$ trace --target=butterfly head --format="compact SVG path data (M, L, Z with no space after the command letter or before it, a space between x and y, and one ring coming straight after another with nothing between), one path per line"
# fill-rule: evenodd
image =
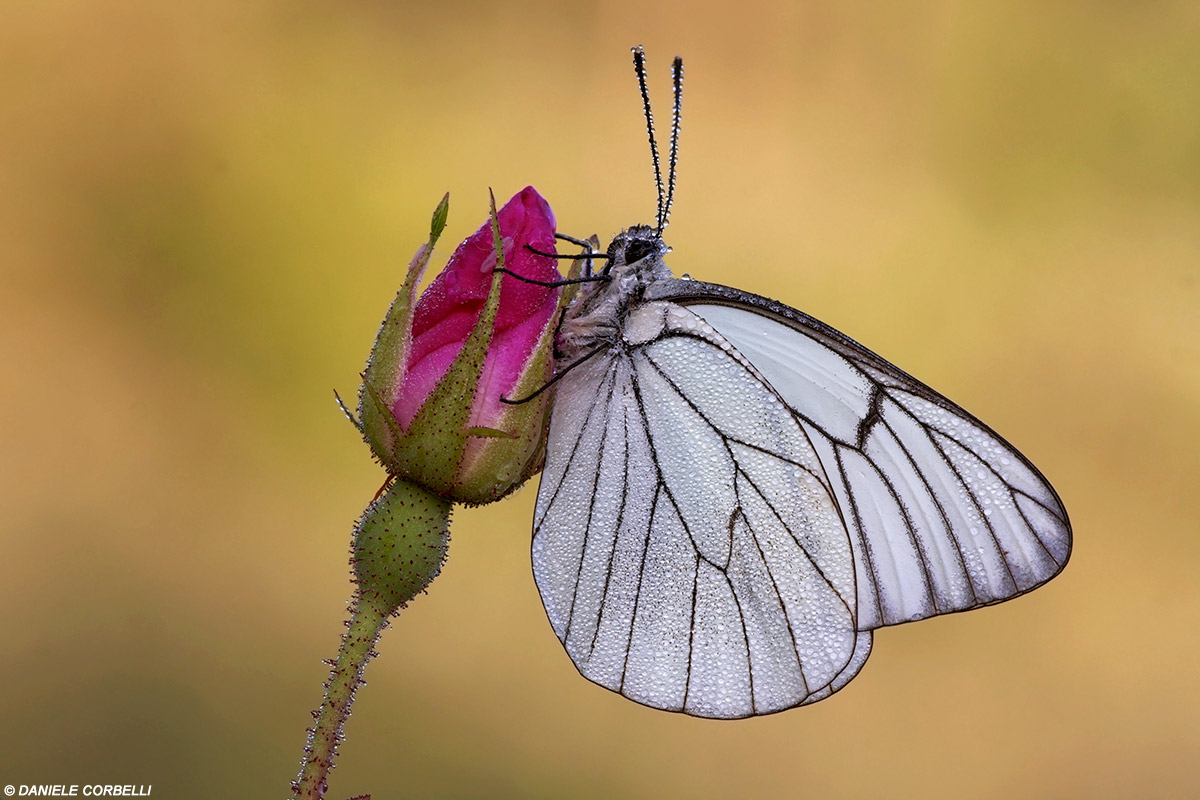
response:
M623 231L614 238L607 250L607 260L606 271L616 274L627 272L626 266L640 272L641 262L649 260L647 267L653 268L655 262L661 265L662 259L669 250L663 241L659 230L648 225L635 225Z
M585 284L568 309L560 332L559 347L570 359L601 344L616 344L620 337L620 330L624 317L653 282L671 276L663 258L669 250L657 229L646 225L636 225L616 235L607 250L607 259L599 280Z

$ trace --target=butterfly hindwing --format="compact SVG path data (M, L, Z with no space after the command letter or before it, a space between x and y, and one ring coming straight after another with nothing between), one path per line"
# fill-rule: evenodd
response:
M858 632L854 557L831 483L801 423L759 373L729 343L691 312L670 303L647 303L629 312L624 346L591 359L558 381L533 537L534 574L552 625L582 675L646 705L711 717L739 717L776 711L825 697L853 678L870 652L870 633Z

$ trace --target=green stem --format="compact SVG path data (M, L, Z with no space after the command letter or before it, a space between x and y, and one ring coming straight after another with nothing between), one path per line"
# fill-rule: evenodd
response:
M316 724L311 730L299 778L293 788L294 795L305 800L320 798L325 792L327 776L332 767L335 753L358 686L363 682L363 675L367 662L373 654L373 647L387 622L387 614L368 604L357 602L328 682L324 699L317 714Z
M310 732L300 773L292 788L294 797L304 800L318 800L326 792L327 780L357 688L362 684L366 664L375 653L373 649L390 617L415 597L436 577L445 558L448 539L450 504L417 485L400 479L393 481L384 494L370 504L356 527L352 558L357 586L351 615L316 718L316 723Z

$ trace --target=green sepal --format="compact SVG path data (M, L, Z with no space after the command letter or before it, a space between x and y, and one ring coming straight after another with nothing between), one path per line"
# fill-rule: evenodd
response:
M455 488L455 499L470 504L480 504L494 501L513 491L541 469L544 458L546 431L549 421L548 407L553 391L525 402L507 405L493 424L519 433L507 443L498 442L487 447L477 448L468 454L471 460L460 470L459 483ZM523 367L517 381L508 393L511 398L527 398L544 388L553 373L555 335L562 312L574 298L580 285L563 286L555 313L549 319L536 346ZM585 259L575 259L567 277L577 279L581 274ZM590 239L593 251L599 248L598 236ZM486 480L473 480L471 476L488 476Z
M395 468L399 474L420 475L423 485L443 494L448 493L453 485L468 438L467 425L492 335L498 308L505 261L494 196L490 191L490 218L496 262L488 295L475 325L449 369L426 399L395 451Z
M365 397L385 424L393 441L399 441L403 438L404 434L395 418L380 393L371 383L364 374L362 387Z
M378 333L366 366L363 385L360 390L358 409L364 437L378 459L392 471L397 443L396 428L390 409L399 387L399 376L407 362L411 343L411 330L415 291L448 219L449 193L441 200L432 216L429 241L419 248L409 265L405 281L388 311ZM373 393L368 386L378 387Z
M447 192L435 210L431 222L431 228L430 239L431 247L440 237L447 223L448 217L448 211L449 195Z
M427 587L438 574L445 560L448 546L451 503L415 483L399 478L391 481L385 492L369 505L356 526L352 554L352 563L358 588L357 601L385 616L403 607Z

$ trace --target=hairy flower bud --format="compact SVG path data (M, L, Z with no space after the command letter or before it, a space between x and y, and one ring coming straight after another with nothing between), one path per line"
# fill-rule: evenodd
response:
M553 368L553 340L561 298L560 289L530 283L497 271L502 267L528 279L551 283L561 279L553 259L530 251L527 245L543 252L554 253L555 220L547 202L531 187L526 187L496 213L493 199L492 219L459 246L444 269L414 304L414 292L446 220L448 196L435 212L430 240L414 256L405 282L384 321L367 366L359 399L360 425L366 441L389 472L419 484L447 500L477 504L501 498L541 468L547 398L544 394L524 403L506 404L501 399L525 399L549 381Z

